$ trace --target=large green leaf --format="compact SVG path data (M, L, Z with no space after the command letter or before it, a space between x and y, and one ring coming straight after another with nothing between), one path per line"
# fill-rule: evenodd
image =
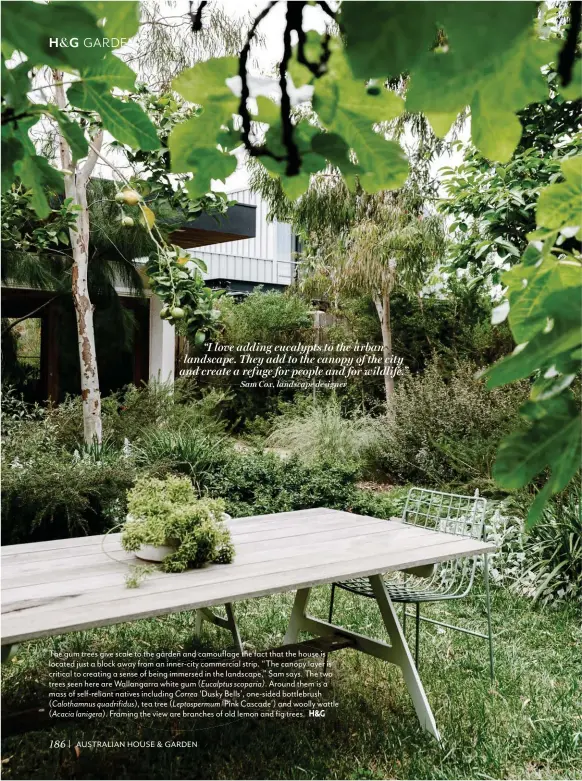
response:
M518 343L526 342L546 326L547 319L553 312L548 309L548 299L553 293L569 291L568 301L562 301L558 313L576 311L576 305L580 306L580 287L582 280L582 266L574 260L557 258L549 254L534 265L519 264L504 274L502 280L508 287L508 295L510 304L509 321L514 337Z
M397 188L403 184L408 173L408 162L399 144L385 139L383 134L375 131L374 126L378 123L392 120L402 112L404 104L401 98L381 85L367 84L354 80L344 63L342 51L336 51L333 56L338 58L329 75L321 79L317 86L313 101L313 106L322 122L332 133L341 138L356 154L359 165L364 171L360 178L363 185L369 192ZM353 165L348 157L345 173L353 173Z
M223 57L202 62L182 72L172 83L172 88L188 101L200 105L207 109L211 103L216 111L216 103L227 104L222 107L223 114L234 113L237 109L239 101L226 84L226 80L237 75L238 71L238 60L233 57ZM224 117L217 117L219 123Z
M103 39L103 30L98 27L94 17L87 9L76 3L54 2L47 4L32 2L6 2L1 5L2 25L2 39L15 49L24 53L28 59L30 66L45 65L66 70L76 70L98 62L103 58L103 48L83 46L84 38L95 39ZM78 42L78 46L69 45L72 38Z
M229 125L233 115L237 110L239 101L226 84L226 79L235 76L238 70L238 60L232 57L223 57L200 63L180 74L173 82L172 87L187 100L203 107L202 113L175 127L168 138L172 171L176 173L193 173L194 177L186 184L189 194L194 198L199 197L209 191L212 179L223 180L236 170L236 157L217 149L218 140L223 141L225 134L221 129L221 125Z
M579 469L581 460L582 422L578 406L570 393L564 393L541 402L528 402L522 409L522 415L531 423L526 430L513 433L503 440L499 448L493 471L494 477L501 486L510 490L522 488L547 468L551 468L551 476L531 508L528 517L529 526L537 521L549 496L563 490Z
M114 97L105 89L92 83L78 82L70 87L67 94L72 105L81 109L98 112L104 128L120 142L129 146L149 151L159 148L160 144L155 127L143 110L136 102L126 102Z
M364 171L362 167L352 162L350 158L350 148L344 138L336 133L328 132L329 133L322 132L315 135L312 140L312 147L315 152L322 156L335 166L339 168L345 176L350 177L354 175L362 175Z
M465 2L387 2L345 3L342 7L341 21L347 36L347 51L354 75L360 78L391 77L411 71L424 62L424 54L434 46L438 31L444 29L448 42L448 53L453 54L460 66L472 67L476 60L485 60L507 50L518 36L532 24L537 12L537 2Z
M27 94L30 89L29 66L27 62L21 63L15 67L9 69L6 64L3 56L1 62L2 86L2 97L5 105L3 111L7 107L12 108L17 114L26 109L29 105L28 95Z
M56 121L63 137L69 144L74 161L84 158L88 152L88 143L83 130L79 124L70 120L66 114L58 109L55 104L49 104L42 107L46 113Z
M317 82L315 92L314 105L321 120L329 129L337 130L337 123L349 123L354 116L367 121L370 127L375 124L392 120L401 114L404 109L404 102L402 98L384 87L382 83L366 83L353 77L342 50L338 49L333 55L329 73Z
M103 60L96 64L82 69L81 74L82 78L85 83L96 87L100 86L110 88L117 87L123 90L133 90L135 85L136 73L120 59L113 54L109 54Z
M556 230L565 227L582 227L582 155L563 160L560 166L566 181L550 185L542 190L539 197L536 212L537 225Z
M1 184L3 193L9 190L14 181L15 177L14 167L17 161L21 160L25 154L24 148L20 140L11 135L6 134L3 127L1 150L1 171L2 179Z
M33 157L37 154L35 147L29 136L29 131L38 121L41 115L40 109L35 115L27 117L19 121L15 127L13 123L8 123L2 126L2 192L8 190L19 174L17 170L17 163L28 157Z
M407 109L427 113L437 135L445 134L458 113L468 105L472 108L472 140L484 155L494 159L508 160L519 141L522 127L514 113L529 103L545 99L547 86L540 72L542 66L555 59L558 43L537 40L532 29L538 8L535 2L464 2L390 2L346 3L342 9L342 19L347 38L347 53L354 74L361 78L384 78L410 73ZM439 29L446 35L447 46L434 47Z
M192 198L199 197L209 191L212 179L224 179L236 170L236 158L232 155L223 152L218 149L216 142L217 126L211 114L202 114L191 118L175 127L169 136L168 143L170 154L171 168L174 173L194 173L194 178L186 184L188 191Z
M139 28L139 2L132 0L91 0L80 3L103 27L104 38L131 38L136 34Z
M197 151L197 160L196 165L191 167L195 170L194 178L186 183L186 187L189 193L192 198L198 198L204 195L210 191L212 179L223 181L235 171L236 167L236 159L233 155L221 152L217 147L213 148L199 148Z
M520 138L521 126L515 112L529 103L545 100L547 93L547 83L541 72L541 66L554 59L557 52L557 43L537 39L533 31L527 30L506 50L494 50L495 54L485 59L477 57L469 63L454 50L450 52L427 52L412 74L407 99L407 110L425 112L439 136L444 134L450 126L451 119L467 106L472 108L472 139L475 145L486 157L503 161L509 160Z
M511 355L504 358L484 373L487 378L487 386L493 388L528 377L541 368L551 368L559 357L569 362L573 352L582 344L582 334L578 325L555 321L550 331L539 332L524 346L520 344Z
M279 178L284 192L291 200L295 200L305 192L309 185L310 175L323 170L326 166L326 158L320 154L312 145L313 139L321 134L318 128L305 121L297 124L294 128L293 138L301 156L301 167L299 173L293 176L286 175L288 162L285 158L287 154L287 149L283 142L282 127L280 120L276 118L270 126L265 138L265 143L270 152L284 159L277 160L269 156L263 156L261 160L265 168L275 177Z
M31 205L41 219L47 217L50 212L50 208L46 193L60 193L64 188L63 174L50 166L45 158L37 155L25 155L25 157L15 162L14 166L15 174L19 176L25 187L32 191Z
M431 47L437 31L437 25L434 15L434 8L438 3L368 1L364 3L360 2L347 2L342 5L340 21L347 35L347 54L354 76L361 79L378 78L396 76L409 70L420 56Z

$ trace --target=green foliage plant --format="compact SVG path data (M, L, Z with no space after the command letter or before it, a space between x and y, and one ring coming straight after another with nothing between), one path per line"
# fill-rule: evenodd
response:
M496 552L490 556L491 567L490 572L494 583L515 593L526 596L543 605L555 605L568 601L579 602L582 595L582 535L581 492L579 486L572 485L566 491L550 500L543 511L541 521L528 533L524 520L527 510L527 498L513 495L491 504L491 512L486 521L487 538L496 545Z
M533 376L535 380L528 400L520 411L526 425L503 440L500 446L494 471L497 482L506 489L520 489L549 469L549 476L530 508L528 523L534 525L549 497L562 491L580 468L582 452L582 422L580 406L570 387L580 372L582 354L582 258L578 247L567 248L565 240L582 237L582 154L560 162L564 181L550 185L542 190L536 209L538 229L529 235L530 242L519 263L502 276L507 291L500 318L507 316L517 347L511 354L486 371L487 387L494 388Z
M223 521L224 503L219 500L197 499L191 481L186 478L169 475L163 480L148 478L139 479L128 494L128 517L122 529L121 540L124 550L137 551L142 545L169 546L176 549L162 561L162 569L168 572L181 572L189 568L199 568L208 563L229 563L234 558L234 551L229 532Z
M483 493L496 489L491 475L497 442L517 423L519 407L527 396L529 386L527 382L489 392L483 381L474 378L476 366L469 362L459 362L454 370L445 373L439 360L435 358L428 365L423 373L415 375L408 372L401 377L395 391L394 415L383 417L380 462L384 471L399 483L426 484L446 490L450 487L467 492L479 488Z
M373 464L380 432L377 420L364 414L355 414L350 417L343 415L339 400L334 396L322 402L310 405L303 414L287 416L282 415L275 418L272 432L266 441L267 446L279 448L288 453L296 454L300 459L309 463L332 456L340 461L360 463L365 470Z

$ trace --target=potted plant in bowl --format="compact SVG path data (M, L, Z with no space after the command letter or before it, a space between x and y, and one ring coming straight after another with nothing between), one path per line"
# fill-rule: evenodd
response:
M168 476L164 479L147 477L138 480L128 494L128 514L121 533L121 544L125 550L134 552L139 559L160 562L163 570L169 572L180 572L190 568L197 568L209 563L228 563L233 560L234 550L229 531L225 524L224 503L220 500L198 499L191 482L187 477Z

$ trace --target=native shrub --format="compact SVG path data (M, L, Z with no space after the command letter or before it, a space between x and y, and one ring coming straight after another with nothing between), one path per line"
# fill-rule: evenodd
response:
M449 376L445 376L437 359L433 360L420 375L404 374L397 383L391 408L383 420L383 435L381 463L386 472L400 483L412 483L434 487L451 486L467 491L476 488L493 490L491 469L498 441L508 431L518 418L518 409L526 398L529 386L527 382L490 391L486 390L483 382L475 378L476 366L467 362L459 362Z
M380 433L377 421L370 416L362 413L349 416L344 415L337 397L333 396L328 399L308 406L301 414L284 415L274 419L272 432L266 441L267 445L281 448L297 456L307 464L332 457L340 461L352 461L368 466L373 463Z

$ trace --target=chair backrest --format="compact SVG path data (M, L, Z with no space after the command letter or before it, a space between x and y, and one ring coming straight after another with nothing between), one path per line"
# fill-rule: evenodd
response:
M474 496L461 495L419 488L411 488L408 493L402 518L403 522L457 535L481 539L483 535L487 500L478 496L478 490Z
M402 519L406 523L425 527L451 534L479 539L484 537L487 500L478 496L478 491L472 496L454 494L419 488L413 488L408 492ZM452 560L436 565L433 576L425 583L428 588L438 588L445 597L457 597L466 595L472 587L475 575L477 559L473 557Z

